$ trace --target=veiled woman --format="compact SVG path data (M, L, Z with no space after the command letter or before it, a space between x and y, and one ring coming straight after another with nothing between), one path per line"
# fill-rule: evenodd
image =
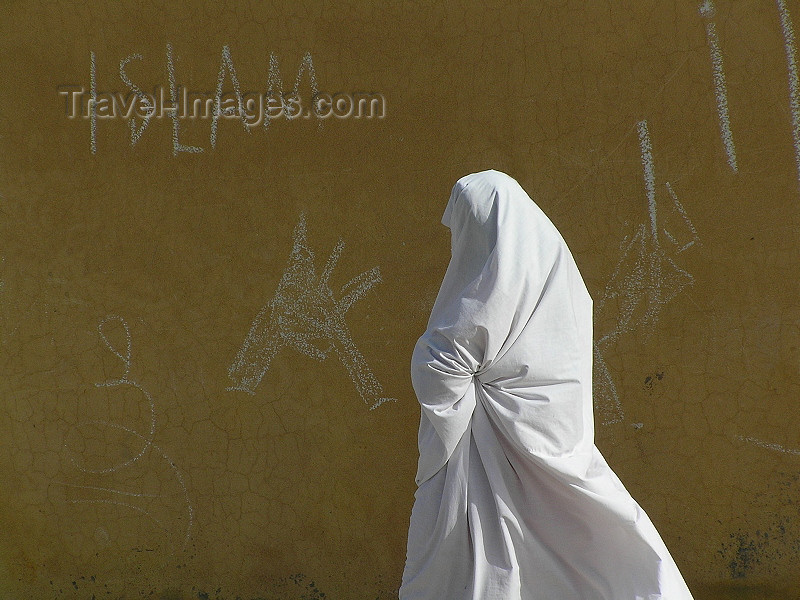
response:
M453 188L442 222L451 229L451 258L425 332L416 345L412 360L412 382L421 407L417 483L400 598L404 600L691 600L691 595L676 565L649 518L628 493L595 446L592 401L592 302L573 258L559 232L514 179L494 170L463 176Z

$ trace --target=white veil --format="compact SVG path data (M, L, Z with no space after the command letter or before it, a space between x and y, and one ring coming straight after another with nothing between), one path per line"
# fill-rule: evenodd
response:
M412 382L421 406L416 499L412 513L407 558L400 595L402 600L627 600L686 600L692 597L658 533L594 446L592 399L592 303L573 258L559 232L513 178L494 170L461 177L454 187L442 220L452 231L452 255L424 335L418 340L412 359Z

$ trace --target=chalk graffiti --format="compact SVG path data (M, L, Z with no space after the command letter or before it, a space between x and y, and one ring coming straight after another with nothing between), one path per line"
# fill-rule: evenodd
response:
M128 121L131 146L135 146L153 121L168 117L172 120L172 154L204 152L204 147L181 144L179 119L211 119L209 141L212 148L217 148L219 119L238 119L247 133L261 124L267 130L272 119L284 117L291 119L316 117L318 127L322 127L324 119L332 115L338 117L372 117L374 111L382 119L385 105L383 97L376 93L360 93L355 97L345 97L347 110L340 110L341 94L320 93L312 56L308 51L302 57L291 93L283 91L278 60L274 53L270 54L266 94L242 89L229 46L223 45L215 92L210 96L204 92L192 92L178 83L172 45L166 43L166 70L169 86L169 98L165 97L164 87L154 86L152 93L146 92L133 81L127 69L132 62L145 60L141 54L135 53L123 58L119 64L119 76L129 93L98 91L96 55L90 50L90 81L88 94L82 86L59 86L59 94L65 96L68 118L81 116L90 120L90 153L97 154L97 119L107 120L122 117ZM303 79L308 79L310 91L306 98L301 98L300 90ZM233 92L224 92L226 80L230 81Z
M384 397L382 387L371 371L353 340L344 318L347 311L375 285L381 281L379 268L375 267L353 278L341 288L338 301L329 285L330 277L345 245L340 239L320 273L316 270L314 253L308 245L305 218L303 214L295 228L289 263L280 280L274 297L257 315L245 340L228 372L233 384L228 390L240 390L253 394L278 351L285 346L321 362L334 353L345 366L361 398L373 409L394 398Z
M129 78L125 70L126 66L133 60L142 60L142 55L138 54L133 54L120 61L119 71L122 80L141 103L144 109L144 113L141 125L137 127L135 117L131 116L129 121L131 146L133 146L138 142L154 115L155 106L153 101L136 85ZM97 106L97 94L96 83L93 75L92 82L92 109L94 117L92 132L92 144L93 152L96 152L96 128ZM92 72L94 75L94 56L92 52Z
M800 456L800 450L788 449L776 443L770 443L753 437L737 436L739 440L762 448L796 456Z
M712 68L720 131L727 156L728 163L733 171L737 172L736 152L731 129L728 106L726 78L724 72L722 55L714 21L712 19L715 13L714 6L712 0L706 0L700 5L699 12L706 20L706 33L711 56Z
M150 393L136 381L130 378L131 358L131 338L128 324L120 316L110 315L101 320L98 327L99 336L109 351L121 360L124 367L123 376L94 384L99 388L132 388L141 394L147 402L148 426L146 433L141 433L127 426L104 420L89 420L78 423L73 429L78 438L89 437L103 431L122 432L123 436L136 441L138 449L128 458L103 467L88 466L85 459L79 460L78 453L65 442L64 446L73 467L83 474L100 478L107 477L132 467L150 454L168 465L182 496L186 513L186 523L182 538L182 548L186 546L191 534L194 512L183 475L174 462L162 449L153 442L156 430L156 414L155 403ZM165 498L167 494L133 491L102 485L90 485L56 481L55 484L76 491L81 490L85 497L64 500L74 504L101 504L119 506L136 512L151 521L160 529L168 532L169 528L141 503L145 498L150 502ZM109 339L105 330L110 323L122 328L125 338L125 349L121 352ZM111 459L109 455L102 459Z
M179 152L198 153L203 151L203 148L181 144L179 140L180 134L179 118L177 109L178 103L178 92L175 73L174 63L172 55L172 46L168 42L167 47L167 62L170 92L170 100L174 110L169 111L173 122L173 155L177 156ZM212 136L212 142L215 143L215 137L216 133L214 129ZM148 118L152 116L154 112L148 113Z
M798 172L798 179L800 179L800 81L798 77L797 54L795 39L791 18L784 0L776 0L779 13L784 42L788 71L789 93L793 140L795 151L795 156Z
M243 96L237 75L233 63L229 47L227 45L223 47L220 67L217 84L216 93L214 99L214 106L211 127L210 140L212 147L216 147L218 121L223 112L222 105L222 92L227 72L234 89L234 93L236 104L231 113L239 115L244 129L248 133L250 132L244 107L244 103Z
M308 70L312 98L319 97L318 85L312 57L310 52L306 52L299 67L291 94L287 96L283 91L283 84L277 57L274 53L270 54L266 97L272 99L278 99L283 113L290 119L299 117L301 113L291 105L300 95L300 88L303 78L304 72ZM268 129L271 119L267 118L263 120L264 130ZM317 126L322 127L323 123L320 119Z
M728 164L734 172L738 171L736 155L730 121L726 80L724 72L722 54L714 20L715 8L712 0L703 0L699 7L699 13L706 21L706 35L711 57L712 71L720 131L727 156ZM776 4L783 38L787 65L789 104L791 119L791 127L798 181L800 181L800 75L798 75L798 65L796 41L791 17L785 0L776 0Z
M660 239L662 233L674 248L674 253L679 254L699 241L696 230L668 181L665 186L669 193L672 212L678 216L685 232L680 235L659 225L659 213L656 195L655 173L650 136L647 121L643 120L637 124L648 209L649 223L640 223L631 237L624 238L621 246L622 254L595 309L599 312L612 300L616 300L619 312L614 328L597 339L594 345L594 359L595 367L593 391L604 424L620 423L624 418L624 413L614 381L603 356L604 351L623 335L636 329L642 329L647 333L651 332L664 306L693 282L693 276L677 265L667 253Z
M699 237L695 228L669 182L665 182L665 186L669 193L672 200L672 206L682 220L686 231L691 235L685 239L689 240L682 243L677 239L665 228L661 230L664 235L676 248L676 253L681 253L692 246L699 241Z

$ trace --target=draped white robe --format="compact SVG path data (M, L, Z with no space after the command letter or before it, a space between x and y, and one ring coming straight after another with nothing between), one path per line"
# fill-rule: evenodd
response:
M400 600L691 600L691 595L677 567L651 521L629 494L595 446L592 401L592 302L572 256L558 231L514 179L495 170L463 176L454 186L442 221L452 232L452 256L424 334L418 341L412 359L412 382L421 406L417 481Z

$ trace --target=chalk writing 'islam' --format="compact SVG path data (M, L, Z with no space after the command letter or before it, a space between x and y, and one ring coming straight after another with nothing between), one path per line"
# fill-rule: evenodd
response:
M303 214L294 230L293 245L288 266L281 278L273 298L257 315L245 340L228 372L233 384L228 390L240 390L253 394L276 354L284 346L321 361L328 358L333 351L345 366L361 398L373 409L394 398L383 397L383 390L353 340L344 318L351 306L381 280L379 268L375 267L353 278L340 289L341 296L337 301L329 284L329 279L344 246L340 239L319 275L314 263L314 254L308 245L305 218Z
M277 56L271 52L265 91L248 91L241 86L229 46L223 46L215 91L191 91L177 79L172 46L166 43L166 71L168 82L168 93L162 85L154 85L152 93L145 92L143 87L134 82L131 71L136 72L137 63L144 60L143 55L136 53L123 58L119 64L119 78L129 91L99 91L95 52L90 52L90 80L89 91L80 85L58 85L58 94L64 97L66 114L69 119L80 118L89 119L90 147L92 154L97 154L98 120L122 119L130 129L130 145L136 146L153 120L170 119L172 123L172 154L204 152L205 148L181 143L181 121L207 119L211 122L209 140L211 148L216 148L220 120L239 120L246 134L258 128L268 130L272 120L279 118L290 120L316 118L319 128L327 118L346 119L382 119L385 115L385 99L381 93L363 91L327 93L319 90L312 56L308 51L303 55L291 91L285 91ZM308 79L308 93L306 98L301 96L300 90L303 79Z

